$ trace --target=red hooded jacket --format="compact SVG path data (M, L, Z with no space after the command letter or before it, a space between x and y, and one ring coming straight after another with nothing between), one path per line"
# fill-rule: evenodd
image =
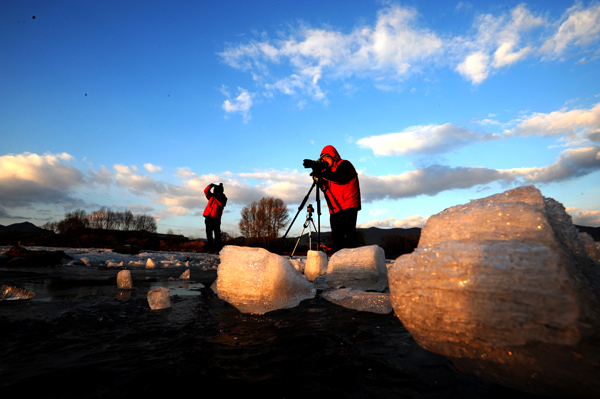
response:
M205 188L204 193L208 201L208 203L204 211L203 216L218 219L220 220L223 212L223 209L226 205L227 201L227 197L222 193L216 193L210 192L211 185L209 185Z
M324 181L322 185L322 190L325 196L330 214L336 213L342 210L356 208L354 209L361 210L361 196L358 175L353 165L348 161L342 159L336 149L332 145L327 145L322 149L321 156L328 155L333 158L333 165L324 171L321 175Z

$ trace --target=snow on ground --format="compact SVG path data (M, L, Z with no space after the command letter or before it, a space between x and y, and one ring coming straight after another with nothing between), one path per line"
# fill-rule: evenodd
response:
M63 251L73 259L63 259L63 265L75 265L117 267L166 268L172 267L193 268L200 268L206 270L216 269L220 261L218 255L202 253L187 252L143 251L137 254L123 254L115 252L110 249L86 248L46 247L41 247L31 246L26 249L33 251L45 250L50 251ZM0 253L4 253L12 247L10 246L0 246Z

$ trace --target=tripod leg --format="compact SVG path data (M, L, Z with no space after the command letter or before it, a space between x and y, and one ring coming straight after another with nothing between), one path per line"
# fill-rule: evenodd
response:
M318 228L316 228L317 232L318 249L320 249L321 245L321 241L320 222L321 211L320 200L320 191L319 187L317 187L316 194L317 212L318 224Z
M279 246L281 247L285 238L290 230L292 226L300 212L304 207L313 189L316 185L316 182L313 182L313 184L304 198L302 202L298 208L298 211L294 217L288 228L286 232L282 237L280 241Z
M306 227L308 222L306 222L303 227L303 228L291 254L290 255L290 260L293 256L294 252L295 252L301 238Z

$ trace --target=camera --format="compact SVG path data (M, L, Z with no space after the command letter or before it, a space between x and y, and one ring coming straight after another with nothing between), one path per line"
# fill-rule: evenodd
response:
M314 213L314 209L312 205L313 204L309 204L307 207L307 212L312 213Z
M328 167L328 166L327 162L320 158L321 159L319 159L315 161L308 159L304 159L303 166L306 168L312 168L314 173L315 172L319 172Z

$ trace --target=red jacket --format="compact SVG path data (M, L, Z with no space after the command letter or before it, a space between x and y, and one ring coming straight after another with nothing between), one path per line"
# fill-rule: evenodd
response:
M358 175L353 165L348 161L342 159L336 149L333 146L329 145L322 149L321 155L326 154L332 157L334 161L332 166L320 175L323 179L322 190L325 196L330 214L336 213L342 210L356 208L354 209L361 210L361 196Z
M227 201L227 197L222 193L218 193L216 194L210 191L212 185L208 185L203 192L208 200L208 203L204 211L203 216L218 219L220 220L223 212L223 209L226 205Z

